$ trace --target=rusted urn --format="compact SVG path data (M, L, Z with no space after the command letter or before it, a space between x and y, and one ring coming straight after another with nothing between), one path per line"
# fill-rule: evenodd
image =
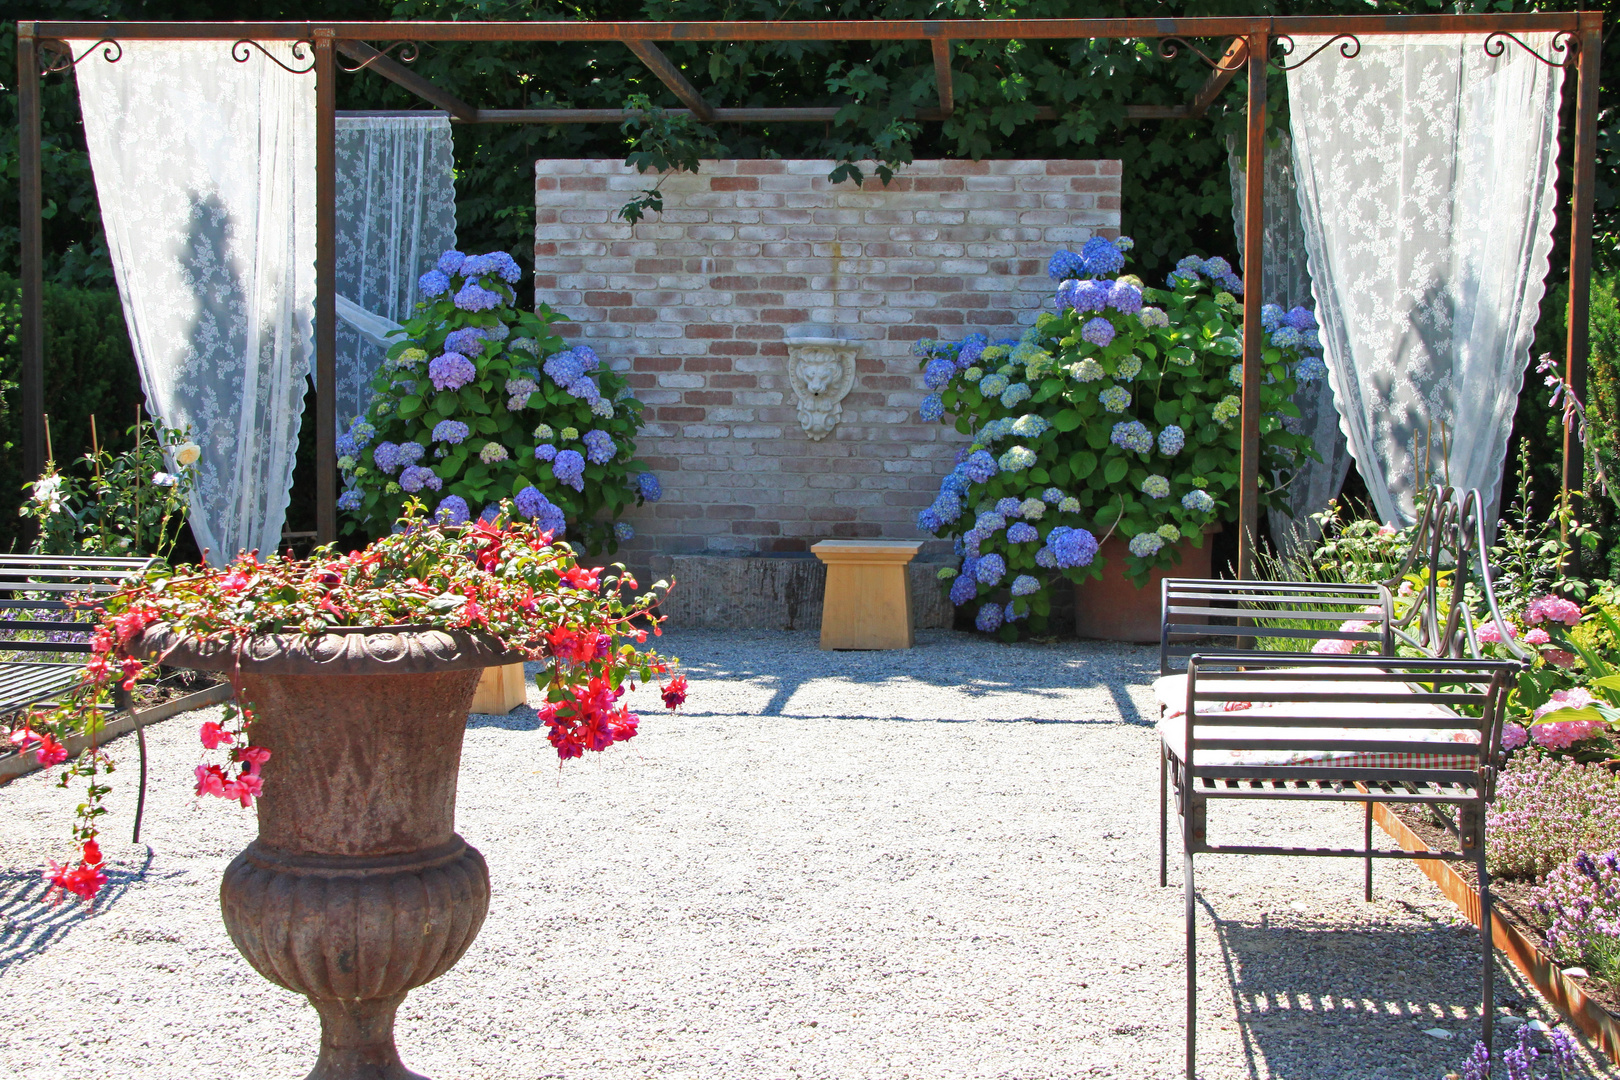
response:
M1111 536L1100 545L1099 553L1106 561L1098 578L1090 578L1076 585L1075 621L1077 637L1140 643L1157 643L1160 639L1161 580L1165 578L1209 578L1211 569L1211 535L1219 529L1206 529L1202 547L1195 547L1185 541L1173 546L1181 561L1168 570L1153 569L1144 585L1139 587L1125 576L1124 568L1129 557L1128 540Z
M256 711L251 741L271 751L258 804L259 836L227 866L220 890L223 919L236 948L265 979L309 997L323 1022L319 1056L308 1080L401 1080L420 1077L402 1064L393 1039L395 1013L408 991L439 977L461 958L478 932L489 907L489 878L484 858L454 831L459 760L469 706L482 669L511 658L489 639L422 628L358 628L315 636L264 636L244 641L239 662L244 695ZM228 672L238 667L238 651L229 644L181 638L155 626L142 637L139 651L177 666Z

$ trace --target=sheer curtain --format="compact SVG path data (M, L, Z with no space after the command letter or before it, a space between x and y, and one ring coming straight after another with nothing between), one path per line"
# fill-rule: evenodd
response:
M1302 383L1293 399L1301 413L1299 427L1311 437L1322 461L1307 461L1298 469L1282 495L1293 514L1275 508L1268 513L1271 532L1280 554L1287 559L1316 539L1320 532L1310 515L1321 511L1341 490L1352 462L1328 379ZM1264 224L1261 275L1263 301L1284 307L1312 306L1311 284L1306 257L1305 241L1294 176L1291 139L1285 134L1266 149L1263 182ZM1233 217L1239 251L1244 257L1246 168L1241 141L1235 136L1228 138L1229 168L1233 201Z
M116 64L93 50L76 69L85 133L115 274L150 412L172 427L187 428L202 450L191 506L192 533L217 566L243 549L276 550L285 518L312 348L315 231L314 162L315 87L313 75L292 75L254 49L238 64L228 42L125 40ZM306 66L293 57L291 42L266 42L265 47L285 64ZM75 56L92 43L76 41Z
M1365 37L1358 56L1344 59L1335 45L1287 75L1294 154L1309 265L1332 386L1349 444L1381 517L1391 523L1412 521L1416 489L1434 478L1482 491L1494 521L1509 431L1528 360L1552 244L1561 68L1549 67L1510 41L1499 58L1485 53L1483 35ZM1550 56L1551 34L1522 34L1529 47ZM1294 55L1305 57L1328 39L1301 37Z
M418 116L356 117L338 116L336 146L337 200L337 415L343 424L369 406L371 380L393 340L385 335L409 317L419 299L416 282L444 250L454 249L456 228L452 138L448 115L434 112Z

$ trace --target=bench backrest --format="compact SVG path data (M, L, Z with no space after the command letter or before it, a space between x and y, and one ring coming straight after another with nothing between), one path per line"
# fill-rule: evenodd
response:
M114 593L125 587L131 575L139 575L156 562L155 557L108 557L0 555L0 652L37 653L89 653L89 633L97 619L90 608L73 606L69 601Z

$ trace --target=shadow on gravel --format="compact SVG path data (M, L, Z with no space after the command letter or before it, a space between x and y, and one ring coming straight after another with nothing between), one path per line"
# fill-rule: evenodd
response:
M467 723L468 729L495 729L517 731L535 731L541 726L537 713L530 705L520 705L507 714L470 714Z
M4 975L12 966L39 956L79 925L115 904L134 884L146 880L151 870L153 857L151 849L147 847L143 862L136 867L110 866L105 870L108 880L93 904L86 904L75 897L48 897L49 889L40 871L0 870L0 975Z
M1456 1067L1479 1036L1480 972L1476 932L1437 922L1423 929L1324 924L1276 926L1263 916L1260 922L1221 920L1201 897L1201 904L1214 918L1230 995L1229 1005L1208 980L1201 986L1202 1023L1222 1021L1221 1011L1234 1007L1249 1076L1288 1080L1338 1080L1350 1076L1387 1078L1439 1076ZM1424 1034L1429 1028L1450 1032L1450 1040ZM1498 968L1498 991L1511 989Z

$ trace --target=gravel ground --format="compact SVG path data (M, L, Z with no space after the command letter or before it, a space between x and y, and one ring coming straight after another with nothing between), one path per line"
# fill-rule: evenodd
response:
M681 632L664 639L693 680L688 709L669 716L642 690L643 733L631 744L559 770L531 709L471 720L462 766L459 829L490 862L494 901L481 935L458 967L407 999L397 1028L404 1060L437 1080L488 1078L1171 1078L1180 1074L1183 1005L1182 892L1156 887L1156 740L1149 722L1154 649L1091 644L1002 646L948 631L924 632L911 653L820 653L814 634ZM318 1023L303 1000L260 979L232 949L217 912L220 871L253 834L253 815L190 795L196 713L149 729L155 776L143 845L124 845L133 806L134 769L117 774L107 841L113 882L94 910L44 903L36 868L62 849L73 798L37 773L0 790L0 1074L21 1078L301 1077L313 1059ZM1375 903L1361 902L1359 862L1206 856L1200 864L1200 1065L1205 1078L1439 1078L1463 1057L1478 1027L1476 939L1434 887L1407 865L1379 864ZM1359 842L1358 810L1236 805L1212 810L1212 837L1336 845ZM1499 1032L1526 1016L1553 1016L1499 963ZM116 748L132 766L135 746L127 737Z

